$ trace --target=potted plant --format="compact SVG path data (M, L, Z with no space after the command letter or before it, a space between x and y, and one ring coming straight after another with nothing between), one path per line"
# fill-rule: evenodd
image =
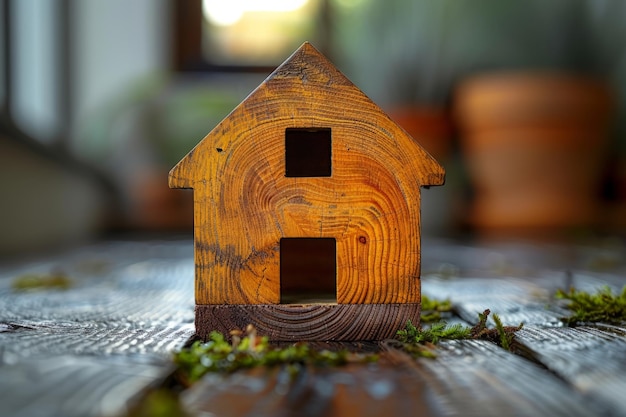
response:
M606 155L613 104L611 91L603 81L594 78L558 72L502 72L479 75L467 79L460 84L455 95L455 114L461 131L460 140L468 171L473 185L474 197L469 216L470 223L479 228L510 231L514 229L551 230L593 225L599 217L599 196Z

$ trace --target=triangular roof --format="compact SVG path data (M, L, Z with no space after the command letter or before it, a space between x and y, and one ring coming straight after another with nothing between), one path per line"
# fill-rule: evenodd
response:
M356 124L361 116L372 118L371 125L392 136L402 148L395 153L409 164L403 164L415 168L412 174L420 186L440 185L444 183L444 170L432 156L410 137L408 133L393 121L323 55L309 43L305 43L271 74L170 171L169 184L171 188L193 188L195 180L200 180L208 173L200 171L194 160L194 155L205 152L215 152L233 127L233 123L263 123L272 122L271 117L277 100L284 102L285 106L291 106L292 118L301 110L316 111L306 106L307 97L301 93L318 90L327 92L336 89L336 104L341 107L343 98L349 97L352 107L345 106L341 110L345 117L354 119Z

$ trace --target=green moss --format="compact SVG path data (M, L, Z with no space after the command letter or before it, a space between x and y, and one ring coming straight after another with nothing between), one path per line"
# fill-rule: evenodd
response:
M175 354L174 361L178 367L178 376L185 385L189 385L201 378L204 374L212 372L229 373L242 369L246 369L263 366L267 367L286 366L290 372L296 372L300 367L308 365L317 367L334 366L339 366L352 362L369 362L377 360L378 356L373 354L363 355L350 353L344 350L339 351L317 350L312 348L306 343L299 343L281 348L270 345L267 337L258 337L253 326L248 326L245 334L236 331L232 333L232 343L228 342L222 333L216 332L211 333L207 342L197 342Z
M308 343L298 343L285 347L277 347L270 344L267 337L258 336L254 327L248 326L245 332L232 331L230 343L223 334L216 332L211 333L207 342L196 341L190 347L183 349L174 355L174 361L177 366L176 376L184 386L189 386L206 374L211 372L230 373L238 370L264 366L265 367L286 366L290 372L297 372L302 366L327 367L339 366L352 362L362 363L376 361L379 356L374 354L361 354L351 353L345 350L335 351L313 349ZM478 315L478 323L472 327L456 324L450 325L443 321L435 322L424 328L417 327L408 320L405 327L397 332L396 345L413 356L435 358L434 346L442 340L461 339L479 339L488 340L510 350L515 333L522 326L512 327L503 326L498 316L493 314L495 328L488 328L487 323L490 313L489 309ZM443 302L426 298L422 298L428 311L439 313L453 311L449 299Z
M25 274L15 278L12 283L12 287L14 291L22 291L48 289L57 289L66 290L72 286L72 280L65 274L57 272L46 274Z
M626 322L626 286L623 287L621 293L617 294L613 294L612 290L607 286L600 289L597 293L593 294L572 288L567 292L561 290L557 290L556 295L557 299L567 300L565 307L573 313L569 316L562 319L566 324L573 325L579 322L597 322L619 324Z
M207 342L196 341L192 345L177 352L173 359L177 367L172 379L173 387L150 391L131 411L129 416L160 415L187 416L177 394L183 389L188 387L208 373L230 373L240 370L263 366L268 367L284 366L290 374L296 373L305 366L324 367L332 367L344 365L348 363L365 363L377 361L379 357L375 354L359 354L346 351L316 350L306 343L298 343L285 347L272 346L267 337L258 336L253 326L248 326L245 332L232 330L230 343L220 332L212 332ZM486 339L509 349L515 332L522 327L505 327L494 313L495 329L487 329L487 321L490 314L489 309L478 315L478 323L472 327L438 321L427 328L417 327L407 320L405 328L398 331L396 340L384 341L390 345L401 349L414 357L436 358L435 345L442 340L459 339ZM442 313L450 313L454 310L449 300L441 301L422 297L423 310L428 316L437 317ZM422 316L422 323L429 321Z
M470 332L470 338L473 339L486 340L496 344L508 350L512 350L512 344L515 337L515 333L523 328L523 323L521 323L517 326L503 326L500 317L494 313L492 317L495 327L493 328L487 328L487 322L491 313L489 309L487 309L482 313L478 313L479 319L477 324L473 326Z
M428 328L415 327L410 320L408 320L404 329L397 331L397 339L404 343L415 344L420 344L428 343L437 344L440 340L451 339L465 339L469 337L470 333L470 328L459 324L449 325L445 322L434 323Z
M402 350L414 357L420 357L430 359L436 359L437 355L434 350L434 348L428 345L420 344L404 343L398 342L400 343L398 347Z
M446 313L452 313L452 305L450 299L442 300L432 299L432 298L422 295L421 302L421 317L420 319L422 323L428 323L437 322L441 320Z
M499 317L494 313L492 317L495 324L495 328L487 328L487 321L491 313L488 309L478 315L478 323L472 327L464 326L460 324L449 325L445 322L434 323L429 328L415 327L409 319L404 329L397 331L397 339L403 344L403 348L411 353L422 353L416 346L429 344L435 345L441 340L466 339L474 339L487 340L504 348L510 350L516 332L522 328L523 324L516 326L503 326Z
M129 410L127 417L187 417L190 415L184 410L177 392L162 388L152 390L147 392L144 397Z
M514 337L514 331L521 329L521 326L513 331L509 331L503 326L501 321L498 315L494 313L492 317L496 327L495 327L499 337L500 345L503 349L509 350Z
M470 332L470 336L475 339L480 338L487 334L490 331L487 327L487 320L490 314L490 310L486 309L483 313L478 313L479 320L477 324L471 328Z

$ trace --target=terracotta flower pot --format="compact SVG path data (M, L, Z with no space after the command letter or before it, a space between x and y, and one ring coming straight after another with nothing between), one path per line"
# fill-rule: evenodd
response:
M599 189L603 173L612 105L611 93L604 84L593 79L553 73L507 73L479 76L463 82L457 90L455 111L461 131L461 144L475 194L469 221L477 227L495 229L562 229L570 227L592 225L597 220Z
M452 124L447 113L444 109L436 107L412 106L397 106L390 109L388 115L402 127L428 151L433 156L440 161L444 160L449 157L451 150Z
M422 232L426 235L448 235L457 222L459 202L457 200L459 195L456 178L449 165L452 149L452 123L446 109L438 107L422 106L395 106L388 110L388 115L404 129L422 146L446 168L446 187L436 187L423 191L421 205Z
M184 193L176 192L167 186L167 171L153 168L142 171L138 170L131 179L126 193L128 194L126 226L136 230L170 232L191 231L193 226L193 197L190 190Z

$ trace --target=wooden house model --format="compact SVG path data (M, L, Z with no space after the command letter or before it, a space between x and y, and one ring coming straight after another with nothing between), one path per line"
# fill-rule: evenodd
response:
M377 340L390 337L410 319L419 323L420 303L420 187L444 184L444 169L416 142L310 44L304 43L169 172L169 186L194 189L196 330L204 338L212 329L225 332L251 324L274 340Z

